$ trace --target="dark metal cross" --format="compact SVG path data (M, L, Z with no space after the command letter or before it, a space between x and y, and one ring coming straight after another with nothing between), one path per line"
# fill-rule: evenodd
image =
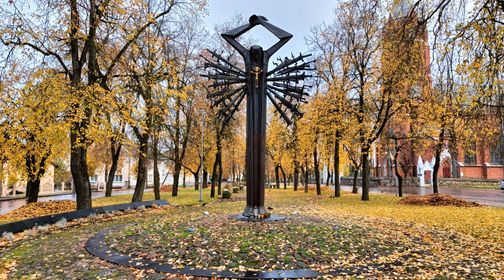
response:
M304 79L311 77L304 72L313 70L311 66L312 61L303 61L311 55L300 55L296 57L280 59L273 70L268 71L268 64L270 57L292 38L291 34L269 23L265 17L252 15L248 23L221 35L243 58L246 66L244 71L216 52L208 50L214 59L205 58L205 68L210 68L208 74L202 75L214 81L210 86L211 90L207 97L212 100L212 106L219 107L218 118L225 126L230 122L234 114L238 109L245 96L247 97L247 117L246 164L247 186L247 206L242 215L248 218L254 219L270 217L264 206L265 190L265 153L267 98L273 105L289 126L294 119L303 116L298 107L300 102L306 102L305 98L308 86L303 85ZM271 47L264 51L262 47L255 45L248 50L238 42L237 38L257 25L262 25L280 40Z

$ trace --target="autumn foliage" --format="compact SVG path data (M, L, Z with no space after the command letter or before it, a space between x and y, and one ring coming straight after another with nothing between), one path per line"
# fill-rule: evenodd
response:
M456 198L452 196L444 194L432 194L423 196L413 195L409 196L400 200L399 203L404 205L435 206L446 206L467 207L480 207L481 205L477 203L473 202L469 202L461 199Z

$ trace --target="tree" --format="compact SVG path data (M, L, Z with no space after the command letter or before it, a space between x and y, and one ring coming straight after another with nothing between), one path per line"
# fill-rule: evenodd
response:
M101 106L109 103L103 100L104 93L101 89L109 90L118 65L132 45L146 29L165 17L176 7L199 6L204 5L196 0L192 1L162 0L149 2L150 6L157 5L156 13L141 14L144 5L138 5L134 2L118 2L94 0L46 1L37 1L35 7L28 8L32 1L12 1L9 7L0 9L0 18L5 19L0 27L1 41L6 46L20 47L39 54L67 77L73 92L78 101L71 104L72 114L76 116L70 129L71 159L71 169L77 197L77 209L91 208L91 190L89 180L87 162L87 150L92 141L89 131L94 128L93 119Z
M289 133L286 126L275 114L269 123L267 129L266 150L266 154L270 157L273 162L276 182L276 188L280 188L280 172L282 172L284 184L284 188L286 188L286 176L282 166L282 161L286 154L287 150L287 146L289 142Z
M309 38L308 43L312 46L315 51L318 75L321 79L326 96L323 101L325 112L321 114L321 125L325 127L325 137L327 145L333 144L333 163L335 192L334 197L340 197L340 149L342 140L345 135L348 113L349 104L347 96L352 85L349 74L350 66L349 56L345 51L345 39L339 29L340 24L336 19L332 23L320 25L312 28L312 34Z
M4 92L2 96L1 109L3 116L3 121L0 127L0 134L4 136L0 144L0 149L8 160L8 164L23 170L26 178L26 197L27 203L37 202L40 188L40 182L52 160L63 155L65 145L68 141L66 131L69 125L68 106L65 101L69 98L64 77L50 70L41 69L30 76L22 89L17 90L13 87L11 92Z
M204 36L201 18L193 16L199 14L193 14L192 16L183 16L172 31L176 33L181 32L178 36L174 37L170 45L171 48L167 58L175 62L176 79L170 83L170 89L179 92L168 97L168 111L167 118L164 120L169 142L167 150L168 157L173 161L174 168L173 172L174 182L172 190L172 196L178 196L179 178L194 129L199 115L195 105L196 96L202 94L201 80L197 70L201 67L198 55L200 54Z
M348 73L352 86L348 94L351 106L350 112L354 120L352 124L358 128L358 136L360 148L362 171L362 200L369 200L369 156L374 143L382 134L387 123L393 116L404 107L404 101L410 96L412 88L417 82L415 73L419 71L416 64L410 62L415 61L415 56L418 52L413 51L417 45L418 34L422 34L415 21L408 15L394 15L395 19L391 22L385 20L383 7L380 2L375 0L363 1L351 1L341 3L337 17L337 21L341 34L339 38L343 42L342 57L348 59L349 67Z
M121 151L125 137L126 122L122 119L115 121L112 118L112 114L107 114L107 124L111 133L109 137L109 153L111 165L109 171L107 175L105 197L112 197L112 190L114 178L118 168Z

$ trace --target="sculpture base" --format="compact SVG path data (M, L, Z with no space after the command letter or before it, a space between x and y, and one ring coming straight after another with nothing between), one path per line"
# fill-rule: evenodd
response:
M258 206L260 207L254 206L255 207L247 205L245 209L242 214L243 216L248 217L262 218L266 218L270 215L264 207L265 206Z
M255 217L253 216L249 217L245 216L242 214L232 215L228 216L229 219L238 220L236 221L256 222L275 222L286 221L288 217L277 215L272 215L268 213L267 215L259 216Z

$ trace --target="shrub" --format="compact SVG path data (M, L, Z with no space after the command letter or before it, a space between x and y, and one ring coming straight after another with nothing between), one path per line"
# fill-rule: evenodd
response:
M224 189L222 193L222 198L226 199L230 199L232 195L230 191L226 189Z

